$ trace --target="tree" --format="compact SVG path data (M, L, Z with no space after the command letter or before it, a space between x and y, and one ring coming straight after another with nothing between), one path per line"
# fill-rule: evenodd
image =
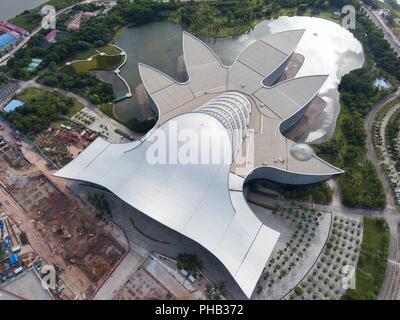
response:
M180 269L184 269L190 272L196 272L202 268L202 263L195 254L193 254L181 253L177 255L177 267Z

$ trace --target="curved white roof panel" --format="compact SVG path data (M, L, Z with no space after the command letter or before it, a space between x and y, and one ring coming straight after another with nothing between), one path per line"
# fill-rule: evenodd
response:
M310 153L307 162L292 156L294 142L283 136L280 127L283 122L287 128L298 120L325 81L326 76L312 76L292 79L276 84L270 79L278 79L305 30L295 30L270 35L255 42L242 52L231 67L224 66L210 48L191 35L184 33L183 48L189 79L187 83L180 83L154 68L140 64L139 71L146 89L158 108L159 118L155 127L139 141L123 144L110 144L100 138L96 140L74 160L57 172L56 176L91 182L105 187L127 203L154 219L196 241L213 253L226 267L246 295L250 297L280 234L262 224L249 208L243 195L243 184L247 177L263 174L262 178L281 179L285 183L314 182L323 180L343 172ZM188 155L188 147L198 144L199 148L195 154ZM209 133L205 147L200 143L204 130ZM272 86L264 86L266 76ZM208 162L203 163L204 155Z
M167 144L177 143L178 149L182 142L169 140L175 127L165 123L145 141L138 145L134 142L126 144L110 144L100 138L96 140L76 159L57 172L56 176L86 181L100 185L110 190L121 199L156 220L196 241L213 253L226 267L246 294L250 296L258 280L260 274L279 236L279 233L263 225L249 208L241 191L229 191L230 164L224 161L214 164L153 164L148 159L153 137L160 136L167 136ZM179 131L194 130L200 135L200 130L214 130L212 145L218 144L222 136L224 142L221 146L221 153L232 148L230 140L225 127L214 117L201 113L188 113L173 119Z

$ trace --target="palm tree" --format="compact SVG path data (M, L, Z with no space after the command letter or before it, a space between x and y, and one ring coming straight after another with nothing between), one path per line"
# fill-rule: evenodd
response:
M287 271L285 270L281 270L279 276L280 280L281 279L287 275Z

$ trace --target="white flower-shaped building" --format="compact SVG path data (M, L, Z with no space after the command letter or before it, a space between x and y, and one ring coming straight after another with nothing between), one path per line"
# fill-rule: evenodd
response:
M297 123L328 77L324 75L295 78L275 84L286 68L290 58L305 30L296 30L273 34L253 43L242 52L231 67L224 66L212 50L198 39L185 32L183 38L183 51L189 79L186 83L180 83L154 68L140 64L139 69L145 87L158 109L159 118L156 126L139 141L123 144L111 144L101 138L97 139L75 159L55 174L56 176L93 183L108 189L125 202L152 218L201 244L221 261L246 295L250 297L278 239L280 233L262 224L250 209L243 195L243 184L252 179L266 179L287 184L310 184L328 179L342 171L318 158L309 146L295 143L281 134ZM195 155L188 156L188 146L198 146L200 137L204 131L213 133L208 137L207 147L201 146ZM210 152L211 156L225 154L208 162L193 161Z

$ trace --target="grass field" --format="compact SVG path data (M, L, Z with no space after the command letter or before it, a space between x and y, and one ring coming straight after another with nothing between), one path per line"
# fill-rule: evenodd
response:
M105 53L109 55L114 55L122 53L120 52L122 51L113 46L109 45L106 46L102 47L101 47L97 49L100 53L101 52Z
M66 116L70 118L71 117L84 108L83 107L81 104L77 103L75 103L68 111L67 115Z
M69 61L82 60L88 59L90 57L99 53L96 51L97 50L93 48L88 50L78 52L70 58L69 57Z
M129 26L125 26L118 28L113 37L112 43L114 43L120 36L128 27Z
M383 218L366 217L364 219L364 227L363 238L359 260L356 271L356 289L352 290L348 290L343 298L353 300L373 300L377 298L384 279L387 264L389 241L389 228L386 222Z
M40 9L36 8L29 11L26 11L9 20L12 23L30 32L41 23L42 17L38 14L39 10Z
M114 69L119 66L122 62L123 61L123 57L119 55L117 56L97 56L93 57L91 61L79 61L71 65L74 69L76 73L80 74L85 73L92 70L110 70Z

